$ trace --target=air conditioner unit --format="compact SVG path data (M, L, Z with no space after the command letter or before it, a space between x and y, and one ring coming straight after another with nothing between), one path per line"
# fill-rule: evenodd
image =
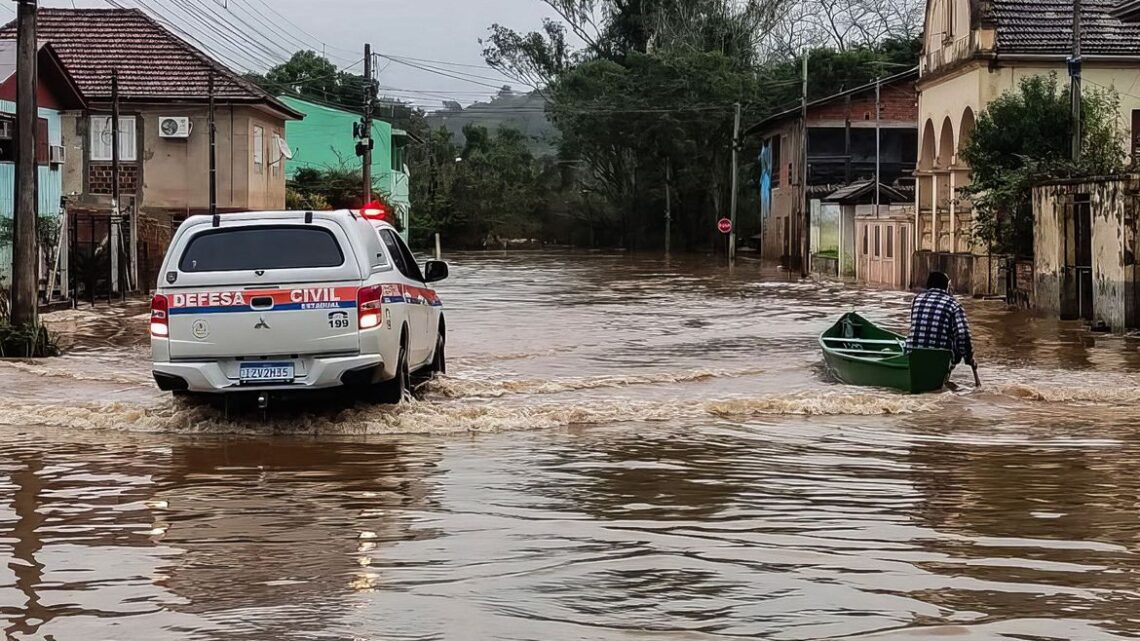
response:
M51 145L49 149L49 164L62 164L66 163L66 148L62 145Z
M184 139L189 137L192 131L192 124L189 117L182 117L166 116L159 118L159 129L160 137L165 138L179 138Z

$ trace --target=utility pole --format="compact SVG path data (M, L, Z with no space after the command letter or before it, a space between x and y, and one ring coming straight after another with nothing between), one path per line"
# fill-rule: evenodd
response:
M881 77L876 77L876 131L875 135L876 139L874 200L875 212L875 217L878 218L880 213L881 152Z
M738 197L738 150L740 146L741 111L741 102L735 102L734 130L732 144L732 166L730 208L730 218L732 226L729 236L728 260L730 264L734 263L736 250L736 233Z
M1073 9L1072 55L1068 64L1071 81L1072 137L1072 159L1074 163L1079 162L1081 154L1082 126L1081 50L1082 30L1081 22L1082 6L1081 0L1073 0Z
M671 247L671 183L672 179L671 162L671 156L667 156L666 161L665 204L665 253L668 257Z
M373 87L372 76L372 53L370 44L365 44L364 71L364 79L365 83L363 99L364 103L363 120L363 169L362 173L363 179L363 205L372 201L372 149L373 145L372 130Z
M110 229L111 267L111 291L121 295L126 292L121 281L121 228L122 218L120 204L120 166L121 162L119 145L120 137L118 75L117 69L112 69L111 78L111 93L112 109L111 120L112 142L112 191Z
M37 72L36 15L37 0L19 0L17 6L17 107L16 132L17 136L13 252L10 321L15 328L38 325L37 310L37 184L38 180L36 162L37 106L36 84Z
M211 216L217 216L217 185L216 140L215 101L215 81L214 74L211 70L208 80L208 124L209 146L209 212Z
M807 110L808 84L808 61L809 53L806 49L802 55L801 131L801 153L802 157L800 181L801 233L802 239L801 276L808 277L810 270L810 213L807 198L808 162L808 133Z

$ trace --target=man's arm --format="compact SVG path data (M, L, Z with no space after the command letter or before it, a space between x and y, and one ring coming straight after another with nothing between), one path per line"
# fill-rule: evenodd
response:
M962 357L964 362L970 365L974 364L974 356L973 352L972 339L966 314L961 305L957 305L954 313L955 331L955 340L958 352Z

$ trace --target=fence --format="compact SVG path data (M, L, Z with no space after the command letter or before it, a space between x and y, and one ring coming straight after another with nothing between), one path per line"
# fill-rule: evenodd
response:
M68 213L68 278L67 289L71 300L77 302L85 300L93 304L98 300L112 301L123 298L130 292L141 289L135 279L151 272L149 247L141 242L138 247L138 270L131 270L131 231L130 216L124 216L118 221L108 214L92 213Z

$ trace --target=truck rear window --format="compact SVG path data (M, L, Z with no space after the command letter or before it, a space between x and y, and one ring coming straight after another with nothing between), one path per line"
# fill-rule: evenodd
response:
M198 272L295 269L336 267L344 264L344 255L335 236L327 229L311 226L259 226L239 228L210 230L194 236L189 242L179 262L179 269L184 272Z

